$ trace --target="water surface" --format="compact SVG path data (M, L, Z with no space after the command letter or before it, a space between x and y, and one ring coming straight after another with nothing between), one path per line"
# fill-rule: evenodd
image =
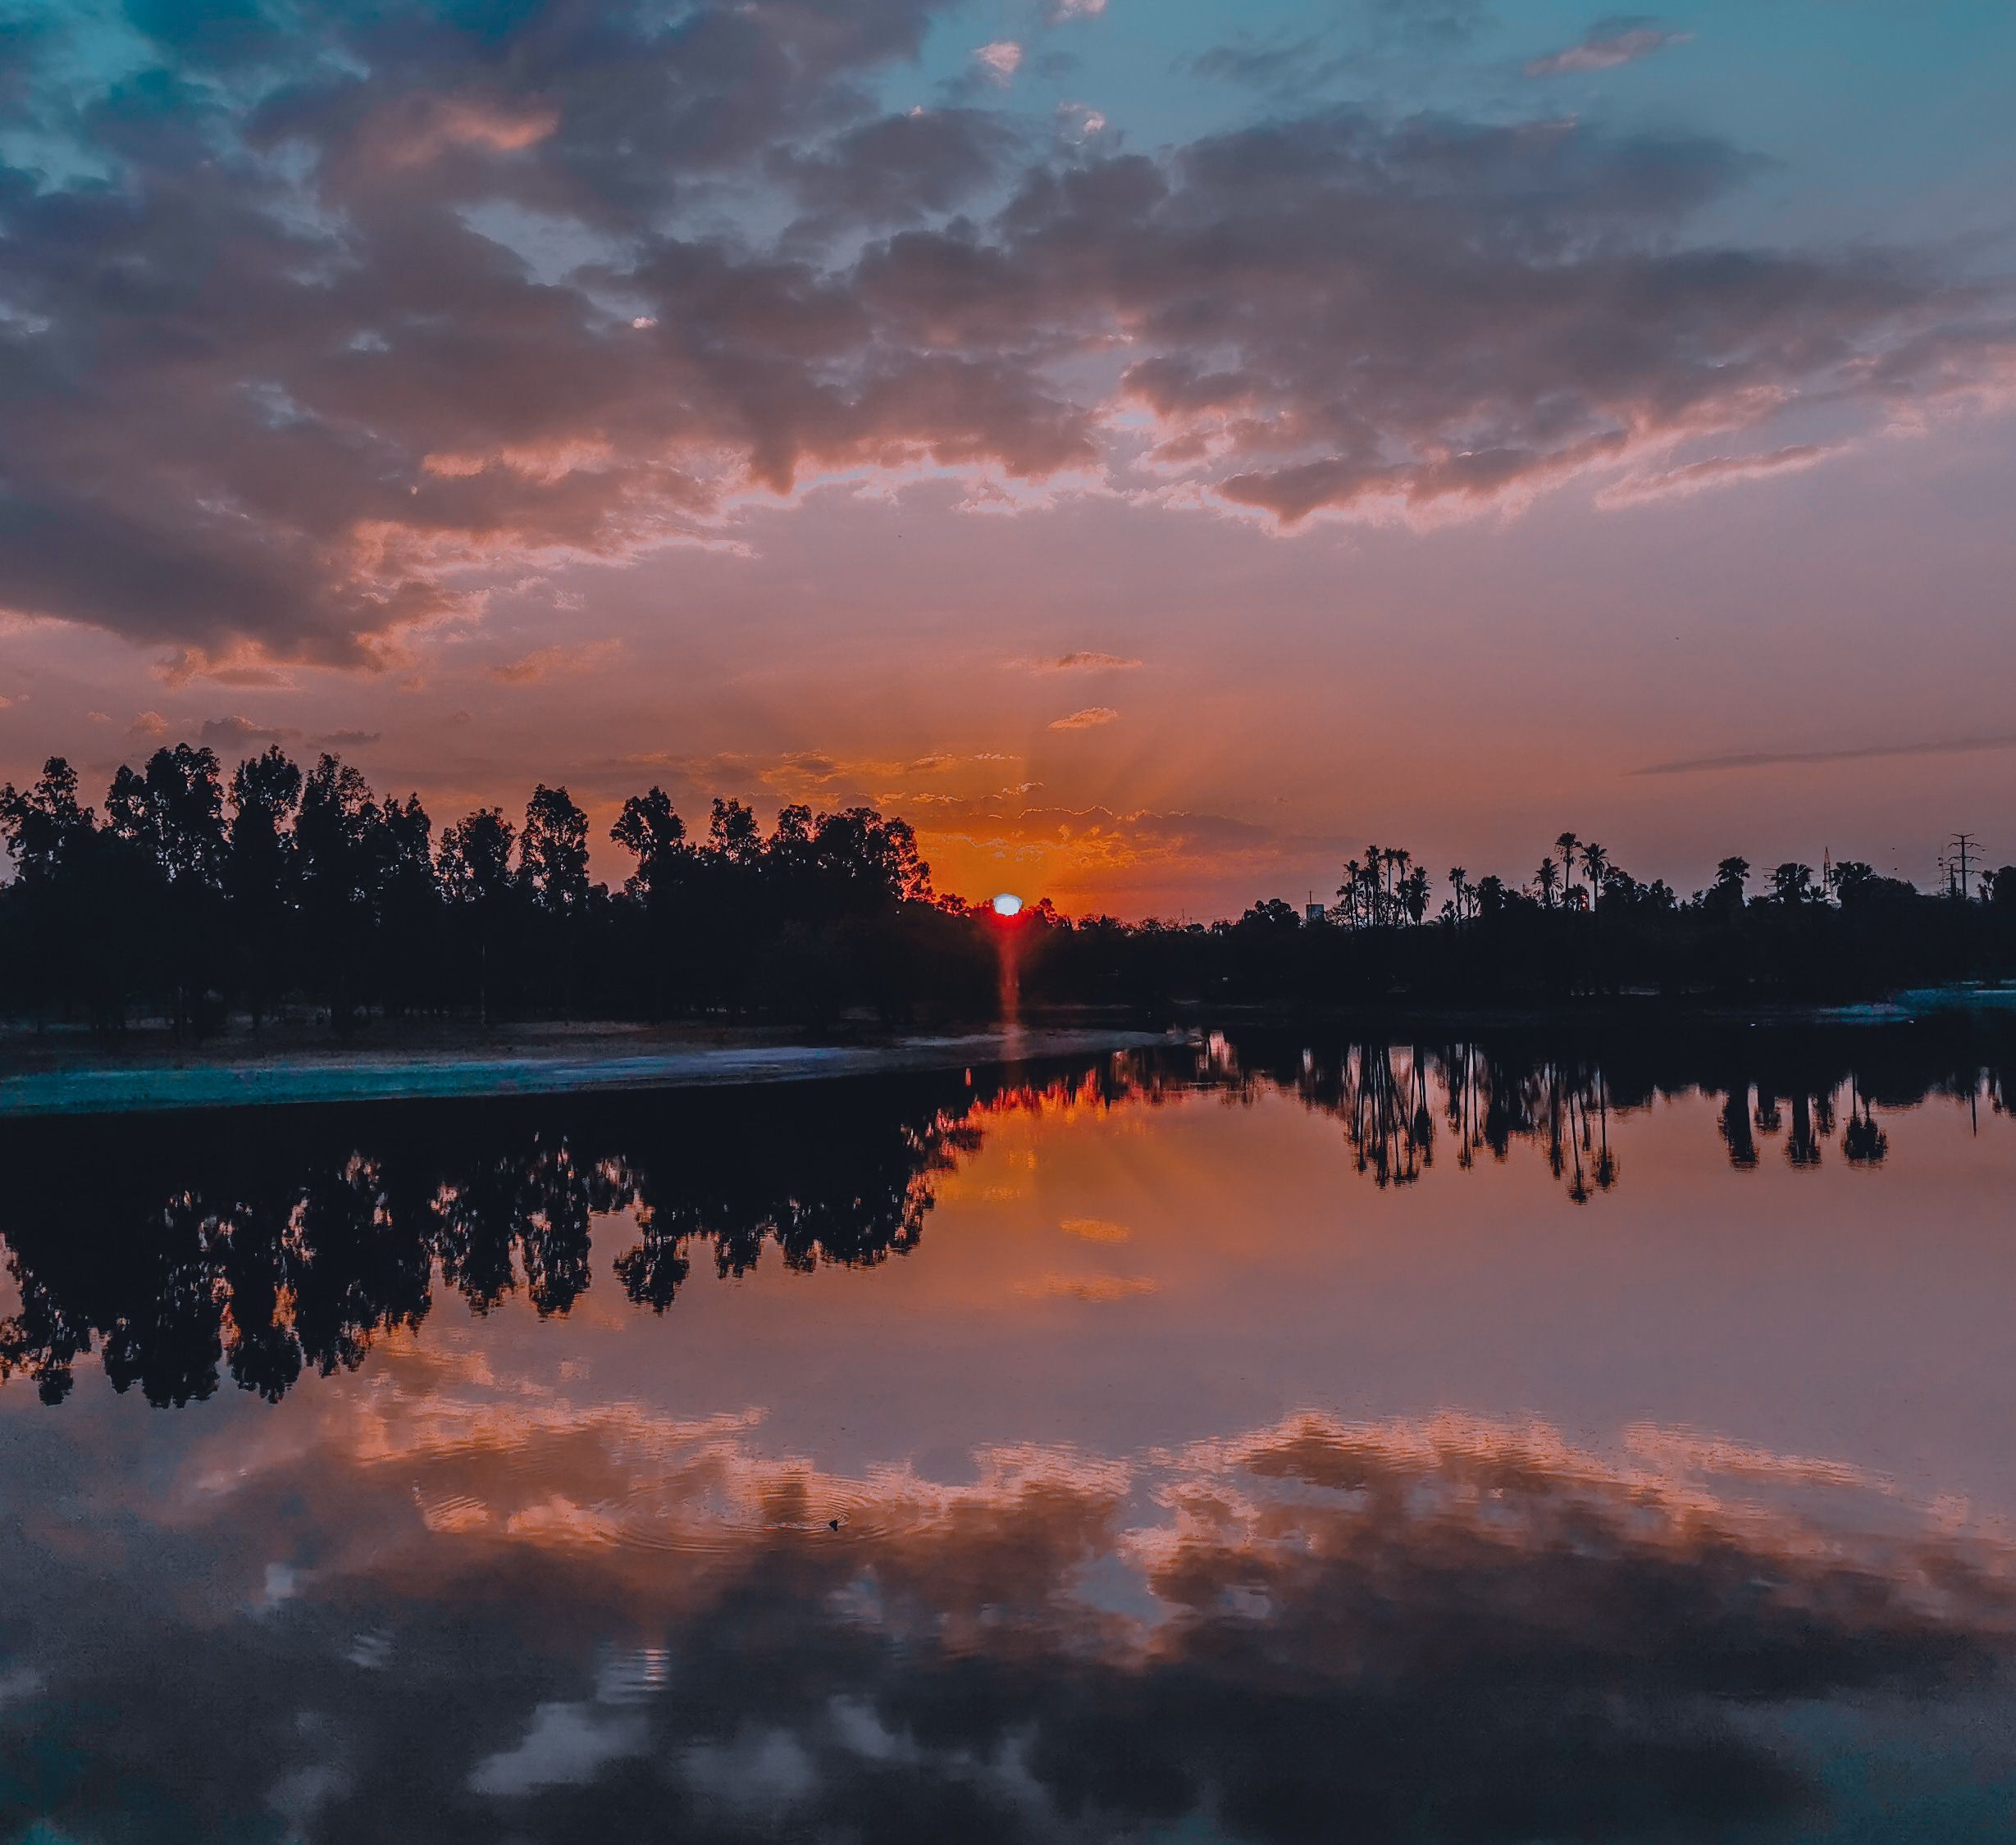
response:
M0 1839L1873 1839L2009 1838L2016 1804L2016 1469L2009 1441L2016 1149L1997 1046L1918 1033L1730 1035L1664 1046L1375 1046L1216 1036L1201 1050L778 1091L34 1123L7 1131L0 1342Z

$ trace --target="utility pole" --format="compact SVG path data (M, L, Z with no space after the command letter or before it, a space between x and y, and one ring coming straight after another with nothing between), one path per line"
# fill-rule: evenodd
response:
M1950 847L1957 855L1958 893L1964 900L1969 897L1969 865L1977 844L1976 836L1966 831L1956 832L1950 842Z

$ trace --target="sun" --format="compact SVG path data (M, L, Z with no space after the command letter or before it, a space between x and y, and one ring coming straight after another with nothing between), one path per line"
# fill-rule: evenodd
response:
M997 915L1006 918L1016 916L1023 908L1023 900L1018 895L1009 893L1001 893L992 899L992 908Z

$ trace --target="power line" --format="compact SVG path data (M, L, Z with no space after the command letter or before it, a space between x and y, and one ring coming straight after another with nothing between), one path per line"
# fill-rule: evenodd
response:
M1950 849L1958 854L1958 893L1964 900L1969 895L1969 872L1971 861L1977 842L1977 836L1967 831L1956 832L1950 842Z

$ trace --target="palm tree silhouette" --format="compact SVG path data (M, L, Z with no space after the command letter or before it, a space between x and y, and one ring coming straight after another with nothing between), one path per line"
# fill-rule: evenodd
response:
M1556 861L1550 856L1544 855L1535 873L1535 881L1539 889L1543 908L1551 909L1553 904L1553 892L1559 874Z
M1582 846L1581 862L1584 874L1590 886L1592 914L1599 899L1603 877L1608 868L1607 850L1599 844L1590 842Z

